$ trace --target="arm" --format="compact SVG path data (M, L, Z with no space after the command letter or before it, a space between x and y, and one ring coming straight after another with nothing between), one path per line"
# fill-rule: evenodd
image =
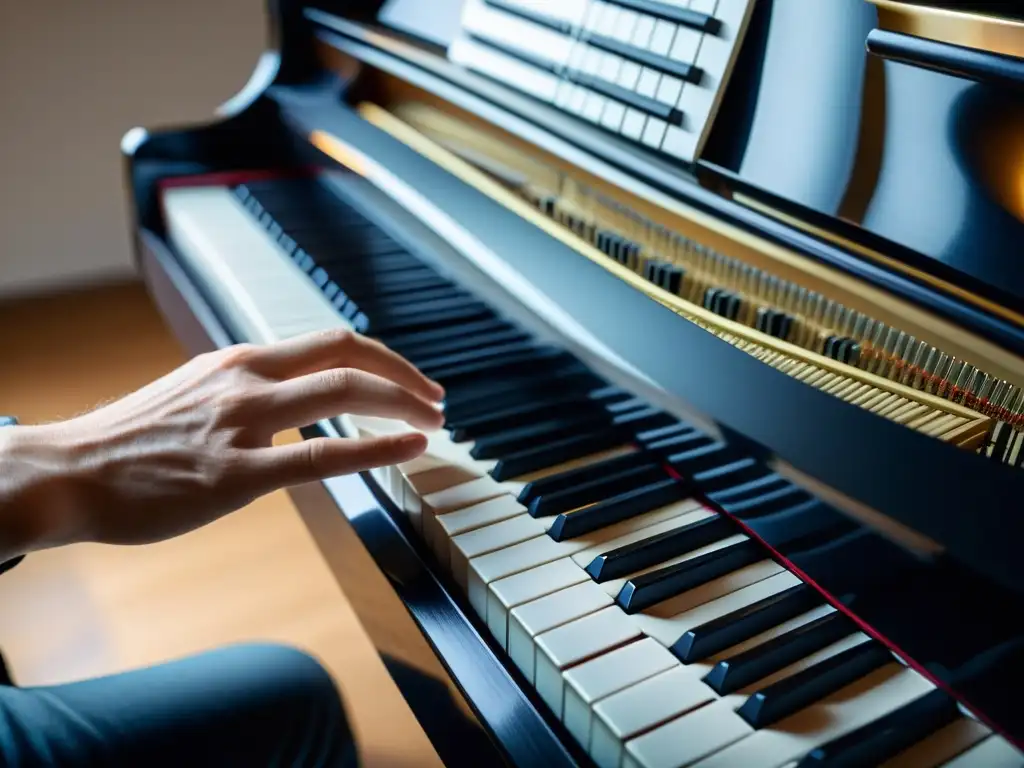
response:
M372 340L342 331L310 335L267 346L242 345L200 356L147 387L98 410L64 422L0 430L0 563L34 550L83 541L125 544L143 543L169 538L202 526L278 488L411 460L426 450L426 437L418 432L361 440L323 438L274 447L274 434L346 412L400 419L419 429L437 429L444 421L438 404L445 392L402 358Z

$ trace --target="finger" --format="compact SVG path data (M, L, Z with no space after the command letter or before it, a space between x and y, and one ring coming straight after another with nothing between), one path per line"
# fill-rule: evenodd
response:
M390 380L371 373L353 369L333 369L310 374L272 385L267 398L263 424L275 431L308 424L344 413L373 416L401 420L420 429L433 430L442 426L444 418L436 404Z
M427 446L427 437L417 433L359 439L329 438L315 438L283 446L259 449L250 452L251 468L255 475L274 488L289 486L368 470L384 466L392 466L413 460L422 454Z
M425 376L407 360L377 341L347 330L337 329L298 336L264 348L260 357L269 371L282 378L298 376L326 369L345 367L356 368L391 380L425 398L436 401L444 397L444 387Z

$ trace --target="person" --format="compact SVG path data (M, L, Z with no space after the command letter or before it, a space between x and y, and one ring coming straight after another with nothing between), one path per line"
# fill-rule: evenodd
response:
M412 460L426 450L426 432L442 426L444 390L400 356L374 341L346 331L305 335L270 345L239 345L200 355L144 388L96 410L62 422L0 428L0 562L12 564L32 551L84 541L132 546L167 539L201 527L278 488ZM283 645L238 645L147 669L57 686L26 688L0 684L0 766L23 766L354 766L356 752L341 699L329 674L311 657ZM412 427L407 433L371 439L313 439L287 445L273 445L275 434L341 413L366 414L402 420Z

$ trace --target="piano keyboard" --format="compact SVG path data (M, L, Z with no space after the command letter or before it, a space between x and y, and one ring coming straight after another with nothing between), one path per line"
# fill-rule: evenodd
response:
M686 4L656 0L466 0L462 17L462 33L449 48L449 59L642 146L681 161L694 162L706 140L753 7L753 0L694 0Z
M224 187L168 189L162 197L168 234L184 264L241 341L268 342L320 328L354 326L392 346L447 388L446 428L430 435L427 454L404 465L376 470L374 477L522 677L598 766L661 768L689 765L1021 765L1021 755L819 597L719 510L726 510L761 536L772 532L782 554L834 540L850 530L850 523L789 482L601 379L568 352L540 341L430 264L406 250L315 178ZM380 434L407 426L383 419L348 416L343 421L350 434Z

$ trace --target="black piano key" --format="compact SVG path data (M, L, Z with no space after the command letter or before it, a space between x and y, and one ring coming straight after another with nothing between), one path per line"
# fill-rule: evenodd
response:
M446 425L454 442L462 442L513 429L523 425L553 418L574 415L581 416L598 414L604 411L606 405L628 397L627 393L614 387L606 387L587 393L583 396L575 395L517 404L512 407L481 414L461 420L448 418Z
M510 327L506 321L495 318L463 324L455 328L443 328L414 332L409 334L392 336L389 343L392 348L403 353L418 346L442 343L457 339L506 330Z
M431 312L423 316L415 317L403 316L392 319L386 318L374 321L376 333L386 339L389 334L407 333L419 329L424 329L446 325L452 325L470 321L484 319L492 315L491 310L482 302L465 305L438 312Z
M330 280L329 276L322 267L316 267L310 275L311 278L318 288L324 289Z
M574 363L572 356L558 348L539 348L529 351L510 354L501 357L465 363L448 367L430 369L429 376L447 387L454 386L458 383L478 381L484 378L519 374L540 376L544 370Z
M639 467L650 467L655 466L649 457L640 452L632 452L554 474L531 482L525 485L518 496L518 501L527 507L542 496L555 494Z
M477 300L473 296L454 287L440 287L436 288L404 290L400 292L367 296L363 298L363 302L377 314L385 313L400 312L406 307L431 305L435 304L453 305L460 301L466 303ZM406 309L406 314L414 310Z
M329 281L323 288L324 295L329 301L333 301L338 294L342 292L340 288L334 281Z
M735 455L723 443L710 443L671 454L667 459L667 463L677 472L684 477L691 478L695 475L724 465L736 459ZM651 446L651 450L655 450L655 446Z
M854 632L856 628L846 617L836 610L828 614L778 636L731 658L720 661L702 680L719 695L727 695L768 676Z
M327 271L335 281L351 294L360 298L380 301L387 297L399 294L408 294L429 287L444 285L448 283L429 270L411 270L392 273L382 273L366 275L340 275L328 266Z
M818 593L806 584L799 584L785 590L693 628L686 633L670 647L671 652L685 664L700 661L783 623L822 604L822 599Z
M581 39L593 46L614 54L659 72L674 76L686 82L697 84L702 80L702 70L692 64L681 62L659 54L654 53L643 48L623 42L615 38L597 34L589 34Z
M295 259L296 265L305 272L310 273L317 267L316 263L310 254L300 249L296 252Z
M672 455L681 454L704 448L712 443L711 438L695 429L677 433L673 435L659 439L645 441L644 445L648 451L659 456L666 457Z
M831 768L854 768L867 765L878 765L948 725L961 716L955 700L943 691L937 689L865 725L814 749L800 761L797 768L813 768L817 766L827 766Z
M611 550L596 557L585 567L586 572L598 583L621 577L683 555L738 533L736 526L724 516L716 515L673 530L654 535L648 538Z
M582 394L602 384L593 374L578 363L572 363L557 369L545 371L543 376L537 376L525 379L516 375L486 382L478 382L471 386L456 386L448 389L444 402L446 415L454 420L461 419L551 397L553 391L578 392Z
M716 305L716 300L721 291L721 289L712 286L707 288L704 293L703 302L703 307L711 311L716 311L712 308Z
M725 500L716 500L717 504L728 513L746 521L747 519L770 514L793 507L811 500L809 494L801 488L791 485L787 485L741 501Z
M570 22L526 8L519 4L502 0L486 0L487 5L514 15L566 35L571 34L573 26Z
M629 431L632 435L669 425L675 421L675 417L668 413L652 407L643 407L634 409L615 417L613 423L621 429Z
M605 80L600 77L576 70L569 70L562 75L569 80L628 106L677 126L682 124L683 118L683 112L675 107Z
M685 270L681 266L674 265L670 267L667 281L664 287L670 292L676 295L679 295L682 285L682 280L685 274Z
M683 593L752 563L765 559L765 555L760 545L752 539L745 539L734 544L720 548L712 552L632 578L621 588L615 601L626 613L636 613L669 598Z
M770 541L774 549L784 555L810 548L829 540L837 539L856 528L856 523L835 511L815 498L790 508L771 514L757 517L744 521L748 528L765 541Z
M407 297L391 298L383 300L370 298L364 299L360 303L367 307L367 311L373 314L377 320L393 323L406 321L413 319L448 313L452 311L468 307L472 307L478 310L487 310L486 304L464 294L457 294L446 299L413 301Z
M639 464L616 472L604 474L568 488L539 495L531 499L527 507L529 513L534 517L550 516L563 513L649 485L668 478L662 467L653 464Z
M371 324L369 318L362 312L358 312L351 320L352 328L358 333L365 334L369 329Z
M645 446L658 443L666 439L674 439L686 435L697 434L695 428L683 422L677 422L661 427L653 429L641 431L636 436L637 443Z
M727 488L732 488L758 478L765 475L767 471L761 463L751 458L743 458L715 468L701 472L695 473L692 477L693 482L703 493L707 494Z
M420 357L416 363L417 367L427 376L433 376L432 371L454 368L467 364L524 353L542 350L533 340L524 342L513 342L450 352L428 357Z
M502 457L489 474L499 482L516 478L623 445L622 437L615 431L610 430L596 435L577 435L554 442L548 445L528 449L512 455Z
M527 341L531 339L530 335L523 331L511 326L504 329L487 333L475 333L417 345L407 345L401 349L400 353L416 365L417 361L467 350L492 347L497 345ZM392 348L399 351L397 347Z
M752 694L736 712L754 728L760 729L767 727L811 704L836 692L894 659L885 646L872 639L854 647L850 648L766 687Z
M612 4L679 24L705 33L717 35L721 26L720 22L713 17L706 14L655 0L609 0Z
M774 473L736 486L707 492L708 498L716 503L737 502L761 496L775 490L790 486L789 481Z
M571 415L560 418L554 418L540 423L523 425L478 439L470 450L470 455L477 459L499 458L538 445L543 445L567 437L601 433L609 430L613 420L607 412Z
M555 541L566 541L595 531L613 524L668 505L685 497L685 485L671 478L665 478L642 488L630 491L573 512L559 514L547 534Z

